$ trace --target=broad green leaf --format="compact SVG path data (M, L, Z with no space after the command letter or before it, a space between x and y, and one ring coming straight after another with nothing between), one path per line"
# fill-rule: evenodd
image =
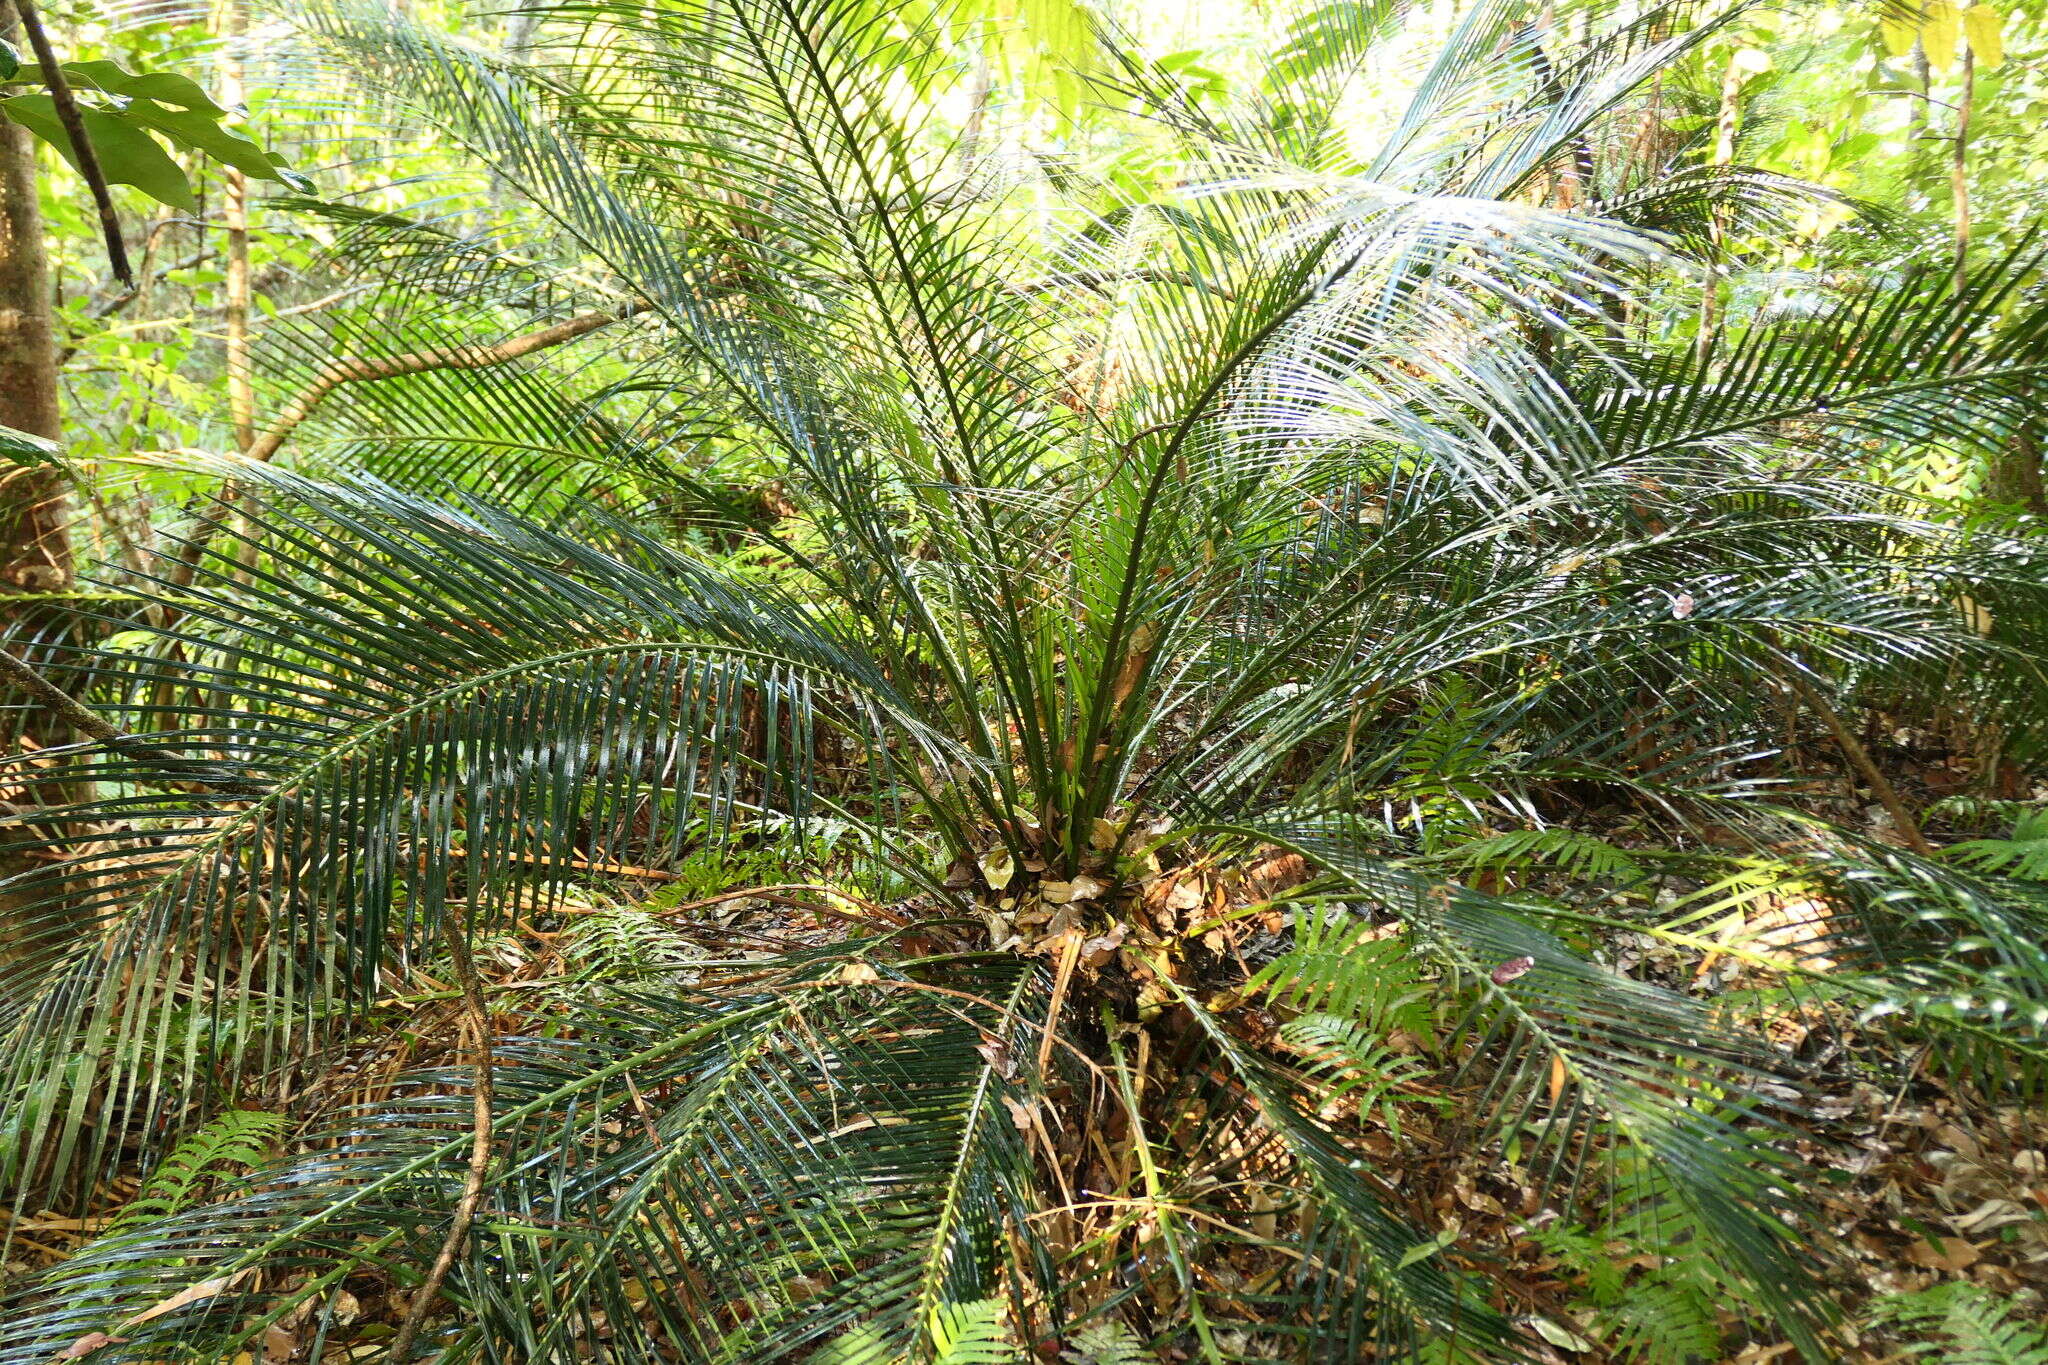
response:
M284 159L265 151L258 144L223 127L220 121L230 112L210 99L196 83L184 76L169 72L131 73L109 60L67 63L62 69L76 87L116 97L119 107L97 111L162 134L179 147L197 152L259 178L279 181L308 192L311 182L289 170ZM33 64L19 68L23 79L41 80L41 67ZM183 204L148 190L166 203ZM48 133L41 133L48 141L57 142Z
M129 185L168 205L188 212L198 207L185 175L160 144L122 114L93 109L80 110L83 125L108 182ZM12 97L0 102L6 115L55 147L76 170L78 164L68 135L56 116L53 100L47 93L37 92Z
M63 73L74 86L120 96L148 99L218 118L229 112L209 98L202 88L186 76L168 72L131 73L112 61L103 59L62 64ZM20 67L21 78L42 81L41 68L35 63Z
M202 153L220 162L262 179L282 179L276 161L255 143L223 129L217 117L198 110L169 108L147 99L137 99L123 111L123 117L162 134L179 146Z

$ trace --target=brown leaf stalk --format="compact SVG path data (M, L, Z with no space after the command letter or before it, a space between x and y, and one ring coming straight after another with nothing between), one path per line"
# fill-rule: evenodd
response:
M474 1057L472 1145L462 1193L443 1243L424 1281L412 1295L405 1318L392 1342L389 1358L403 1365L409 1361L417 1335L466 1239L482 1199L490 1161L493 1132L493 1071L491 1023L463 924L452 914L445 917L444 928L465 1007L465 1020Z

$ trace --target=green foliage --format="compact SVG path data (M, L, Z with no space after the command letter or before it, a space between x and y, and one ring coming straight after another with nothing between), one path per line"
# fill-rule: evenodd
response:
M1294 940L1291 949L1251 977L1246 990L1267 992L1275 1002L1293 1010L1310 1011L1356 1027L1368 1035L1381 1038L1399 1029L1424 1042L1434 1036L1434 1009L1430 992L1423 984L1415 948L1403 936L1385 937L1340 908L1304 905L1294 910Z
M1601 1347L1621 1360L1643 1365L1678 1365L1719 1358L1723 1352L1723 1314L1743 1301L1737 1288L1710 1257L1693 1254L1644 1255L1644 1247L1685 1245L1691 1238L1709 1235L1707 1229L1693 1225L1666 1180L1645 1163L1625 1157L1617 1166L1622 1175L1606 1208L1593 1210L1590 1225L1559 1224L1533 1232L1534 1239L1580 1280L1587 1323Z
M1514 3L1471 7L1417 64L1401 11L1324 9L1288 27L1282 62L1247 83L1185 55L1113 54L1094 92L1136 128L1104 169L1082 140L986 170L979 137L933 111L975 100L977 11L933 20L842 0L575 0L506 55L382 3L316 0L290 15L308 66L351 73L357 113L436 146L438 174L305 211L334 301L267 326L257 356L267 411L306 415L276 462L155 461L164 505L231 480L237 510L143 573L117 632L76 666L81 692L146 744L81 744L58 755L82 801L40 823L84 831L7 887L18 916L0 976L4 1173L22 1198L105 1178L137 1132L166 1131L321 1066L452 928L484 944L546 922L575 989L498 1000L496 1112L482 1206L443 1293L444 1361L565 1357L601 1340L617 1362L1007 1358L1078 1311L1099 1317L1098 1356L1508 1361L1535 1350L1453 1228L1412 1226L1354 1112L1392 1124L1421 1068L1441 1064L1472 1157L1520 1164L1555 1210L1660 1259L1654 1273L1587 1284L1620 1347L1649 1359L1704 1353L1707 1308L1739 1301L1818 1357L1826 1317L1782 1112L1798 1067L1732 1010L1608 967L1601 936L1622 927L1697 948L1696 917L1811 885L1836 898L1801 950L1836 960L1843 994L1981 1043L1985 1084L2009 1095L2048 989L2038 897L1761 808L1785 676L1885 699L1963 687L2018 748L2047 735L2039 563L2005 534L1935 520L1869 475L1897 456L2020 438L2048 381L2048 329L2027 251L1875 277L1792 312L1730 307L1698 345L1697 277L1673 256L1845 197L1686 159L1581 172L1702 63L1737 64L1756 6L1574 12L1570 41ZM29 1365L199 1283L227 1287L133 1327L130 1357L230 1359L264 1318L357 1273L414 1286L445 1240L467 1173L467 1068L415 1067L233 1197L166 1213L147 1246L105 1238L7 1305L0 1365ZM1289 847L1324 873L1256 971L1170 918L1180 882L1137 885L1162 830ZM1638 903L1652 860L1568 819L1620 808L1776 837L1783 854L1664 921ZM883 897L765 925L739 961L679 947L727 928L698 902L801 873ZM1386 118L1357 120L1346 102L1372 60L1421 67ZM1256 995L1288 1018L1276 1040L1219 1010ZM623 907L620 865L666 875L666 891ZM1101 1207L1079 1258L1045 1228ZM181 373L138 342L124 375ZM1079 10L1031 6L1068 37Z
M1375 1113L1397 1139L1402 1133L1394 1096L1427 1073L1420 1060L1391 1049L1372 1031L1355 1019L1329 1014L1306 1014L1286 1022L1280 1029L1281 1041L1305 1055L1304 1069L1317 1078L1321 1102L1326 1110L1350 1101L1361 1116Z
M206 1190L210 1182L222 1182L268 1164L289 1124L284 1114L250 1110L232 1110L217 1115L189 1135L161 1159L102 1235L111 1238L130 1233L142 1224L171 1217L191 1206Z
M1939 1282L1925 1289L1882 1297L1867 1310L1874 1321L1916 1332L1923 1338L1905 1347L1910 1355L1939 1358L1946 1365L2048 1365L2048 1329L2018 1320L2008 1305L1999 1302L1988 1289L1971 1282Z
M936 1308L930 1331L934 1365L1009 1365L1021 1359L1019 1350L1010 1339L1003 1321L1005 1306L1000 1299L987 1299L972 1302L945 1304Z
M595 907L575 918L560 944L566 963L572 970L596 980L634 981L654 973L681 970L704 956L703 951L681 936L652 909L644 906Z
M0 456L18 464L32 465L59 462L62 448L57 443L31 433L18 431L10 427L0 426Z
M1445 863L1475 872L1502 872L1541 869L1588 881L1615 880L1626 884L1639 882L1645 873L1638 857L1606 840L1561 826L1494 833L1457 846L1444 855Z
M157 140L160 135L176 149L200 153L252 176L311 191L311 182L289 168L282 158L225 129L221 122L230 112L213 102L191 78L168 72L131 73L113 61L102 59L64 63L63 72L75 93L98 93L105 102L81 105L80 114L86 134L108 183L131 185L160 202L191 213L199 207L184 171ZM0 99L0 112L57 149L76 170L76 155L50 95L38 92ZM32 63L11 74L13 79L41 81L41 67Z
M2036 882L2048 882L2048 810L2036 809L2018 814L2009 837L1976 839L1953 845L1945 851L1946 856L1986 872L2003 873Z
M1069 1334L1070 1338L1062 1353L1062 1360L1071 1365L1156 1365L1157 1358L1131 1328L1117 1320L1080 1326Z

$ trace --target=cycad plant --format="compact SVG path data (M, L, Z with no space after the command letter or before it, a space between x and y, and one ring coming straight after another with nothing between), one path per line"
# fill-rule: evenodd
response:
M1601 965L1610 931L1752 960L1799 1003L1908 1012L2015 1084L2041 1074L2041 903L1764 801L1786 715L1838 730L1858 688L1934 698L1999 722L2022 753L2040 721L2035 560L1989 533L1951 534L1857 472L1888 447L1997 439L2048 362L2048 321L2021 297L2033 257L1885 278L1817 314L1665 339L1689 246L1800 203L1801 187L1745 170L1636 166L1624 157L1639 90L1742 10L1574 6L1574 43L1520 2L1466 10L1377 150L1362 153L1339 110L1402 20L1395 7L1322 8L1301 22L1256 96L1224 109L1138 57L1101 57L1094 98L1139 120L1177 169L1144 196L1058 156L1001 159L949 136L930 111L955 72L950 15L854 0L578 0L510 60L374 8L295 4L305 42L472 157L514 227L483 236L444 216L304 205L343 225L366 292L274 339L275 425L223 492L75 688L98 719L71 761L98 799L35 831L53 850L5 967L5 1170L24 1203L60 1201L230 1107L293 1113L289 1154L232 1196L133 1221L15 1292L0 1360L232 1360L278 1330L340 1340L339 1290L381 1283L403 1309L351 1357L450 1361L1528 1359L1562 1328L1501 1287L1502 1251L1405 1173L1449 1161L1515 1187L1523 1225L1617 1208L1650 1250L1702 1258L1817 1360L1829 1310L1785 1138L1799 1111L1800 1064L1740 1011ZM1663 913L1649 893L1667 863L1727 903L1797 883L1824 907L1766 949ZM754 884L675 882L723 848ZM1624 850L1571 822L1660 831ZM1751 839L1741 857L1688 842L1703 827Z

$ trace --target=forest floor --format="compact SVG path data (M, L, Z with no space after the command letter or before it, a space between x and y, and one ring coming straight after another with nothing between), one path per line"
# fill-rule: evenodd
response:
M1845 1316L1836 1339L1842 1365L1885 1365L1927 1357L1928 1346L1862 1310L1881 1298L1957 1281L1981 1286L2019 1321L2048 1321L2048 1110L1983 1104L1967 1075L1926 1066L1926 1052L1898 1055L1896 1034L1861 1030L1838 1014L1786 1009L1773 1024L1778 1045L1799 1057L1812 1081L1784 1143L1809 1199L1826 1209L1824 1244L1814 1247ZM1364 1139L1415 1226L1458 1229L1451 1261L1481 1256L1517 1301L1502 1308L1547 1326L1541 1351L1560 1365L1601 1365L1643 1358L1604 1347L1584 1268L1560 1257L1555 1222L1525 1171L1464 1141L1464 1100L1449 1068L1432 1065L1396 1108L1400 1138L1366 1124ZM319 1093L293 1096L293 1110L320 1109L384 1094L401 1073L423 1065L458 1064L461 1013L453 983L419 971L407 996L379 1007L377 1022L328 1068ZM344 1280L321 1314L299 1311L267 1330L261 1346L230 1365L370 1359L395 1332L408 1307L405 1292L367 1270ZM564 911L533 918L480 962L500 1034L544 1024L549 983L562 981ZM138 1168L100 1188L85 1209L3 1209L7 1280L18 1282L72 1255L134 1197L145 1173ZM1623 934L1618 967L1694 994L1735 993L1761 984L1758 969ZM705 929L726 948L826 942L838 931L828 922L775 899L734 894ZM1960 766L1913 751L1905 734L1878 744L1900 787L1924 808L1954 789ZM1797 1360L1796 1348L1732 1306L1721 1309L1727 1365ZM1246 874L1203 889L1236 908L1256 904L1303 876L1299 857L1275 853ZM1223 917L1211 953L1241 962L1271 951L1275 916ZM1846 776L1811 798L1829 814L1882 827L1885 813ZM1605 1246L1619 1291L1660 1271L1658 1262L1618 1239ZM1225 1258L1202 1268L1217 1293L1227 1295L1267 1270L1254 1247L1236 1264ZM1270 1040L1275 1021L1250 1002L1230 1013L1231 1026L1252 1041ZM82 1339L67 1356L88 1359L105 1342Z

